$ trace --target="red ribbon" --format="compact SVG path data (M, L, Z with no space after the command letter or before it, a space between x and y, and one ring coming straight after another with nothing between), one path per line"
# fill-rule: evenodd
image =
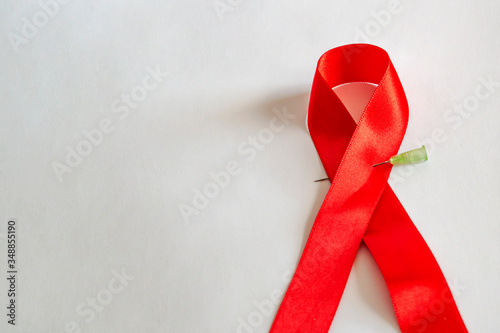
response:
M398 153L408 122L408 104L400 81L387 53L379 47L363 44L342 46L326 52L319 60L312 87L308 117L308 124L311 136L327 174L332 183L315 221L297 268L271 328L270 333L319 332L328 332L343 292L360 243L364 241L376 261L387 284L401 331L415 333L442 333L467 332L446 281L433 255L387 182L392 166L387 164L375 168L371 166ZM354 82L378 84L357 125L331 87Z

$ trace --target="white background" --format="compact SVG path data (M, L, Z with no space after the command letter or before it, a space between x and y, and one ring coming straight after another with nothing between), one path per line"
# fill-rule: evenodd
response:
M499 1L402 1L391 14L389 1L219 1L232 6L218 13L213 0L191 1L73 1L48 8L52 15L46 15L38 2L4 0L0 5L0 150L0 331L5 332L268 332L278 306L271 297L287 288L287 273L293 272L329 183L313 183L325 175L304 125L311 83L318 58L328 49L356 41L370 42L387 49L402 81L410 106L410 121L401 151L427 144L430 160L413 168L394 168L390 183L431 248L453 290L460 311L470 332L498 332L500 304L500 247L499 165L500 85L487 90L481 80L500 82L499 53ZM385 284L366 247L361 248L330 332L399 332ZM7 325L6 222L14 217L18 226L18 285L16 326ZM212 181L210 172L219 173L232 160L239 164L238 174L197 214L184 219L180 208L193 205L196 189L201 190ZM97 130L104 119L109 119L112 130L59 181L53 165L64 165L69 150L85 146L85 131ZM283 108L296 117L252 158L237 151L239 146L249 148L249 137L260 134ZM170 73L134 107L124 107L120 96L145 91L140 87L154 69ZM459 114L452 108L465 102L474 111ZM130 276L122 284L115 277L118 273ZM474 97L477 90L489 96L479 100ZM39 28L27 30L35 20ZM88 304L97 298L95 309Z

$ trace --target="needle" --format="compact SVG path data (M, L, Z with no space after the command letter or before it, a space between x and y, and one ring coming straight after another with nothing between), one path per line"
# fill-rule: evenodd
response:
M316 182L320 182L325 180L329 180L328 176L327 178L320 179L313 181Z
M380 165L389 163L393 165L412 164L427 161L428 158L425 146L421 146L423 147L402 153L398 155L392 156L389 160L379 163L372 165L375 167ZM327 178L315 180L314 182L319 182L329 180L328 176Z
M383 162L373 165L373 167L388 163L393 165L412 164L427 161L428 158L425 146L421 146L423 147L405 152L398 155L393 156L387 161Z
M383 162L373 165L373 167L375 167L383 164L390 163L390 161L387 161Z

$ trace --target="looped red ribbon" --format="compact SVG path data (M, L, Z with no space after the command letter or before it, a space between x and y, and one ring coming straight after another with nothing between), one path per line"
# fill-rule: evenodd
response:
M332 181L330 188L316 218L297 268L271 328L270 333L317 332L328 332L340 300L361 241L365 242L379 267L388 287L401 331L413 333L429 332L434 333L467 332L446 281L433 255L387 182L391 169L390 163L376 168L371 166L398 153L408 122L408 104L400 81L387 53L379 47L364 44L342 46L326 52L319 60L312 87L308 117L308 124L311 136L327 174ZM332 88L338 85L355 82L368 82L377 86L357 125Z

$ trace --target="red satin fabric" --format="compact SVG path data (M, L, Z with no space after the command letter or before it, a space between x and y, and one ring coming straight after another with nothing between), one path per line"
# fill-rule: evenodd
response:
M382 49L372 45L358 44L344 46L327 51L319 60L311 92L308 119L310 133L324 167L332 183L315 221L297 268L271 328L270 333L287 333L302 332L307 333L328 332L340 300L361 241L365 242L376 261L387 283L401 331L415 333L427 332L432 333L467 332L445 279L434 257L387 182L392 166L388 164L373 168L373 164L386 160L397 153L406 130L408 119L408 104L400 81L387 53ZM353 82L366 82L378 84L357 125L331 87Z

